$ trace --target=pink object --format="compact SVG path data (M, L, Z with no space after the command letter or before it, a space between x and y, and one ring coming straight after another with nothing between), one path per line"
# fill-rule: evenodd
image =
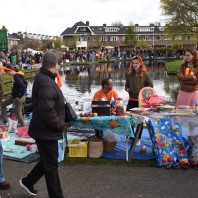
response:
M15 120L16 122L17 119L15 114L13 113L11 113L11 116L10 116L12 120Z
M17 129L18 133L18 137L25 138L30 138L29 134L28 136L28 131L29 127L27 126L23 127L18 127Z
M194 101L197 100L198 100L198 91L191 92L187 92L183 91L180 90L178 94L177 100L176 103L176 108L178 108L178 107L183 105L190 106L191 106L192 109L194 109Z
M26 145L26 149L27 151L31 151L31 145Z

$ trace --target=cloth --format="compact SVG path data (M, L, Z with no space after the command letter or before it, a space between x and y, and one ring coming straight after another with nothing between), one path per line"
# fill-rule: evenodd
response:
M105 98L108 100L111 100L113 97L116 101L117 100L118 96L117 92L114 90L109 91L108 93L105 93L102 89L98 91L94 94L93 100Z
M62 139L62 133L65 126L65 106L64 97L61 90L57 84L56 85L55 78L57 76L44 67L43 66L40 71L37 75L34 81L32 93L33 114L32 119L30 123L29 129L29 133L30 137L45 140L57 140Z
M37 146L40 156L40 160L24 180L25 183L30 186L34 186L35 183L44 175L45 175L47 187L49 198L64 198L59 178L58 171L58 141L48 141L36 139L35 138Z
M0 183L5 181L5 179L3 173L2 160L3 162L3 150L1 142L1 139L0 141Z
M96 117L79 117L73 121L71 125L74 126L81 128L91 128L103 130L105 133L105 131L109 131L113 133L120 134L127 136L135 137L134 136L132 126L136 126L137 124L133 119L131 116L98 116Z
M198 100L198 91L188 92L180 90L178 94L177 100L176 103L176 107L183 105L190 106L193 110L194 108L194 101L197 100Z
M129 97L132 99L138 99L138 96L141 89L148 86L149 87L153 87L153 83L151 78L147 72L145 71L146 72L141 71L143 72L137 74L132 72L129 72L126 77L125 89L126 91L129 90L128 93L129 91Z
M186 149L184 143L182 135L181 125L180 118L176 116L172 116L174 117L162 118L153 118L148 121L148 125L149 131L153 145L154 153L157 161L157 165L160 166L167 165L171 162L181 161L188 161L188 157Z

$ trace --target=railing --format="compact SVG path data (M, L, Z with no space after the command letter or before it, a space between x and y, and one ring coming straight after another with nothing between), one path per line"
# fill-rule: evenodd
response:
M36 70L26 71L23 73L27 74L32 73L32 76L25 77L25 80L34 80L36 73L40 72L39 71L39 69L34 69ZM5 98L10 95L11 95L11 91L6 91L8 92L4 92L3 97L4 98ZM8 81L4 81L4 85L7 84L12 84L12 80L6 80Z

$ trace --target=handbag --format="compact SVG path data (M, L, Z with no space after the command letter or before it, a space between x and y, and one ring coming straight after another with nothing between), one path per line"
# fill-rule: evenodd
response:
M69 102L66 102L65 105L65 122L68 123L72 121L77 118L77 115L72 107Z

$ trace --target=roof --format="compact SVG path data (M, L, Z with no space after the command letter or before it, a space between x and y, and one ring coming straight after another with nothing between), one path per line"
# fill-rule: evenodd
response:
M122 35L126 34L126 29L130 26L105 26L107 25L99 26L90 26L86 24L81 21L80 21L76 23L71 27L66 28L61 34L62 36L65 35L70 35L79 34L78 29L80 27L87 27L89 30L89 31L80 32L82 34L91 33L90 31L90 28L92 32L97 35L115 35L117 34ZM117 31L113 31L105 32L105 28L116 28L119 30ZM164 33L157 27L155 27L154 30L155 33ZM140 27L152 27L150 26L134 26L135 28ZM154 32L152 31L150 32L141 32L143 33L150 34ZM142 33L140 32L138 31L138 33Z

